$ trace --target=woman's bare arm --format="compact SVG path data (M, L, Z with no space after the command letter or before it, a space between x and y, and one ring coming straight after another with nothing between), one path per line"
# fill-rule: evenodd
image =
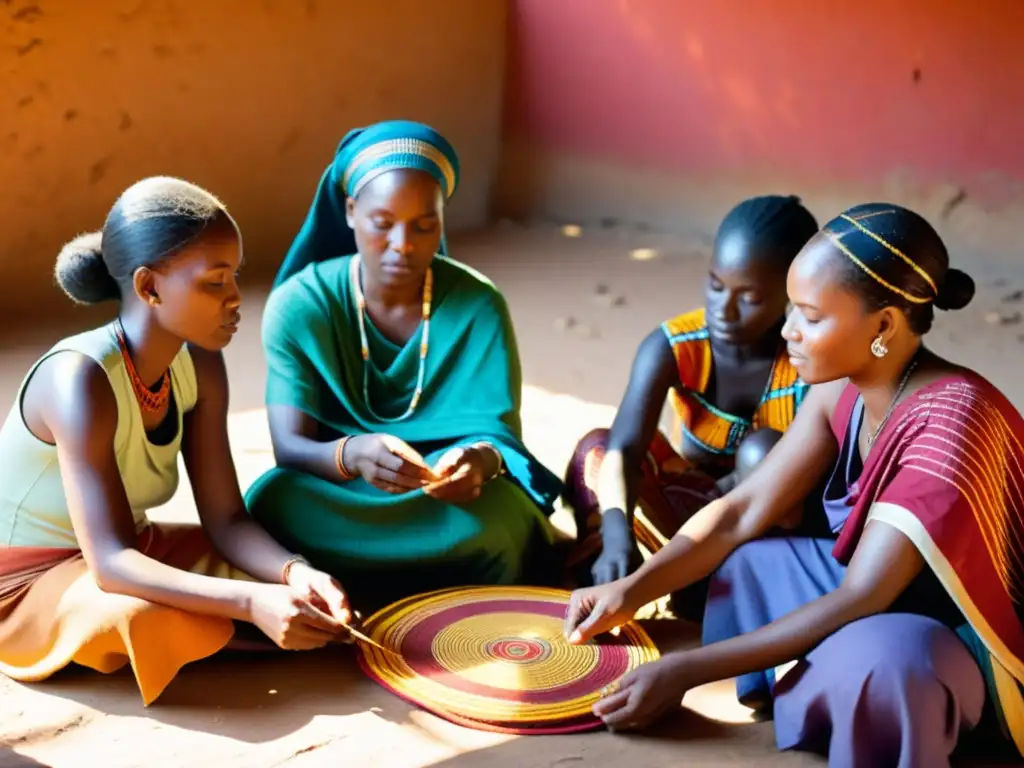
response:
M925 567L924 560L912 542L903 533L883 522L868 522L840 588L754 631L692 650L673 652L651 665L642 666L625 677L619 690L596 704L595 711L610 729L643 726L669 708L675 707L687 690L708 683L763 669L770 669L801 658L833 633L853 621L885 611L901 596Z
M628 589L631 603L643 604L690 585L712 573L738 545L762 536L798 505L802 503L835 461L838 449L828 421L846 382L837 382L812 388L791 426L755 470L727 495L712 502L688 520L670 542L629 578Z
M227 426L229 395L227 375L222 353L190 348L198 385L198 397L195 407L185 416L182 452L193 490L198 512L204 529L219 553L231 563L259 580L270 583L280 583L283 566L293 555L274 540L246 511L230 449Z
M354 476L361 476L368 482L394 494L422 488L428 483L438 479L417 452L401 440L386 434L354 435L342 445L341 460L347 473ZM345 481L339 468L337 450L340 438L323 439L323 426L309 415L291 406L273 405L268 407L269 423L276 461L280 467L307 473L335 483ZM481 452L482 472L496 473L498 469L496 454Z
M267 409L273 449L278 466L311 474L335 483L341 479L336 458L337 438L326 439L321 426L313 417L294 407L282 405L270 405ZM346 469L354 472L354 463L350 444L345 446L343 459Z
M659 327L641 343L634 361L629 383L610 430L607 447L600 471L596 493L602 517L602 552L592 569L595 584L603 584L626 576L633 559L632 515L638 500L638 488L644 456L655 433L666 396L677 376L675 360L667 339Z
M666 397L677 376L675 359L667 339L659 327L641 343L634 361L629 382L609 432L607 451L603 462L597 494L602 511L616 510L630 516L637 502L637 487L642 462L655 433Z

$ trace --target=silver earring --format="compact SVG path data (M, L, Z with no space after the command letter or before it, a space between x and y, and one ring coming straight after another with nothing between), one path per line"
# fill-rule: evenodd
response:
M878 335L873 341L870 348L872 353L875 357L880 359L885 357L888 352L888 349L883 340L881 335Z

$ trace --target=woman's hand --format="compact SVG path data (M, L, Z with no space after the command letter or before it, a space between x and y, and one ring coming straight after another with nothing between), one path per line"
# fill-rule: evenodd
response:
M594 714L602 719L609 730L629 730L645 728L673 710L679 707L685 694L694 684L688 673L689 669L685 655L676 653L638 667L626 675L617 683L610 684L601 698L593 707Z
M389 493L400 494L421 488L428 483L437 479L435 474L417 452L402 440L387 434L370 434L352 438L345 447L343 461L348 469L358 472L366 482Z
M478 498L485 483L500 470L498 458L490 449L473 446L454 448L445 453L434 466L433 471L439 480L426 486L425 491L430 496L452 504L468 503Z
M570 643L581 644L600 634L614 630L631 620L640 606L634 605L629 593L628 580L622 579L607 584L574 591L571 596L565 621L564 632Z
M301 562L295 562L288 571L288 585L300 596L304 598L319 610L325 613L341 624L351 625L353 618L352 610L347 597L338 581L328 574L317 570Z
M283 650L309 650L323 647L345 630L340 621L318 609L290 585L254 584L254 591L250 599L249 620Z
M642 563L642 557L636 543L628 520L621 510L613 509L604 512L601 523L602 551L591 569L594 585L598 586L610 583L627 576Z

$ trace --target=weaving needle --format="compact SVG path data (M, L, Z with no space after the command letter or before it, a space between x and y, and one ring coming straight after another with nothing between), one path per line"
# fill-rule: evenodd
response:
M387 648L345 622L339 622L342 628L346 630L355 639L368 644L380 650L390 654L396 658L401 659L401 657L397 652ZM325 620L330 621L334 619L314 605L313 610L322 615Z
M378 642L372 639L366 635L353 628L349 625L344 624L342 625L355 639L368 644L380 650L388 653L400 659L401 658L398 653L382 645Z

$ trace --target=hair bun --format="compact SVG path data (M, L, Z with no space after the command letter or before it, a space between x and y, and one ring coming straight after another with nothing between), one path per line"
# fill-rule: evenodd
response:
M959 310L968 305L974 296L975 292L975 284L973 280L967 273L951 267L946 273L934 303L937 308L944 310Z
M110 273L103 259L102 248L102 236L99 231L78 236L63 247L57 259L55 267L55 277L60 287L73 301L83 304L93 304L120 298L120 288Z

